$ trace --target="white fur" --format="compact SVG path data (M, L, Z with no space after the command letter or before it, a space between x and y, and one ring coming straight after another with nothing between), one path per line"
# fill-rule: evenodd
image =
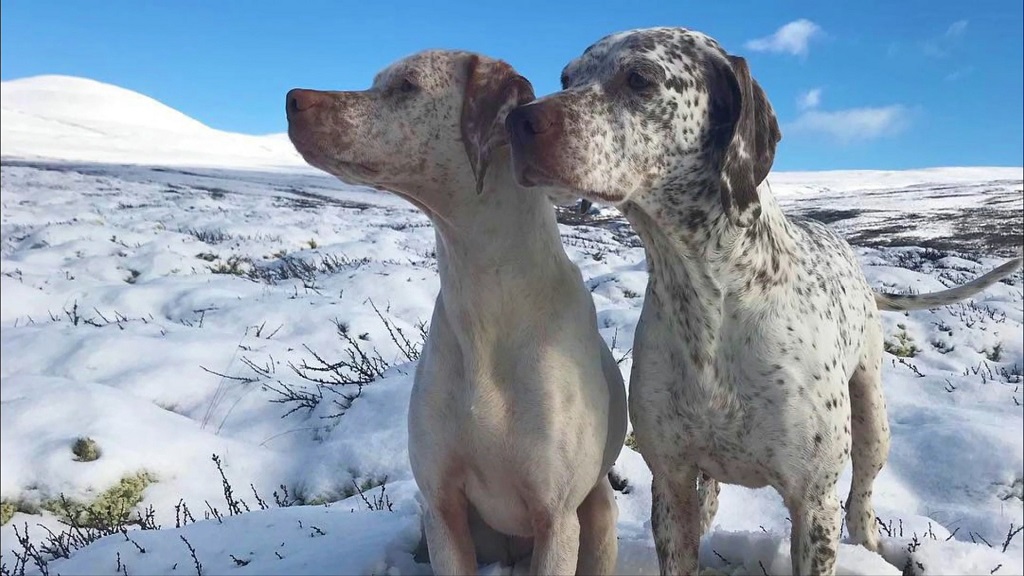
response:
M480 195L460 135L460 113L467 84L466 61L476 56L459 52L429 51L398 62L380 74L370 92L331 94L332 101L304 112L290 112L292 140L309 161L348 181L385 187L416 203L434 221L441 286L413 386L409 415L409 446L412 469L426 504L424 526L431 564L436 574L474 573L479 562L514 561L532 552L531 573L610 573L616 562L616 506L607 475L622 446L626 427L625 390L619 370L597 329L595 308L578 269L563 251L551 202L541 192L518 187L511 172L507 144L493 150ZM389 86L413 77L419 90L405 95ZM374 169L351 168L351 161ZM504 117L493 120L500 131ZM303 121L307 113L320 115Z

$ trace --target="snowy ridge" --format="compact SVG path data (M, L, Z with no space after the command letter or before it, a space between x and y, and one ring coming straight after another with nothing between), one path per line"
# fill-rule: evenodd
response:
M54 75L45 75L3 82L2 104L4 111L15 111L47 120L85 129L101 130L106 127L137 128L167 132L195 133L210 129L201 123L153 99L133 91L85 78Z
M303 170L305 165L288 141L280 135L252 136L215 130L147 96L115 86L83 78L47 75L7 81L0 84L2 152L5 157L39 158L135 164L255 167L263 168L286 167Z
M940 167L934 168L889 171L883 170L837 170L808 172L796 171L772 172L768 179L774 193L781 198L788 198L809 192L826 189L838 192L849 192L917 187L924 187L931 185L974 184L985 181L1024 181L1024 167Z

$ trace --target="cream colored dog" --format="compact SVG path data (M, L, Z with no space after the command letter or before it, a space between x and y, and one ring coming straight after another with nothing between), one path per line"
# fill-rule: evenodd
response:
M607 475L622 447L626 428L625 390L619 369L598 332L594 305L579 271L563 251L552 204L545 193L517 186L511 170L504 120L509 110L534 98L531 85L504 62L465 52L425 51L399 61L378 74L369 90L358 92L290 91L287 100L290 138L307 162L349 183L367 185L397 193L421 209L435 224L440 287L425 348L417 368L409 412L409 446L412 471L426 501L424 524L431 565L438 574L476 573L478 562L513 561L532 552L530 572L548 574L607 574L615 568L617 509Z

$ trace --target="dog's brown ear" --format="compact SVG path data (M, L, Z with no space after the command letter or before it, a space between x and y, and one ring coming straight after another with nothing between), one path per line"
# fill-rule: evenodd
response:
M461 116L461 133L466 152L475 176L477 193L482 192L484 180L492 151L508 141L503 121L508 113L517 106L530 102L535 98L532 86L528 80L516 73L512 66L502 61L485 59L472 54L468 59L465 90Z
M760 217L761 207L757 187L767 176L772 166L777 143L781 140L781 133L771 105L761 87L752 77L745 59L735 56L727 56L731 71L725 71L730 80L716 89L728 91L715 97L727 109L732 129L728 131L728 123L718 141L724 149L720 150L720 191L722 203L731 222L737 226L748 227Z

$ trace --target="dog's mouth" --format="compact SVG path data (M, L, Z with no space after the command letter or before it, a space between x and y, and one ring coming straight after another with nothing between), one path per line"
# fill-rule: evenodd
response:
M612 205L616 205L625 200L625 195L621 194L616 194L601 192L594 190L585 190L575 189L576 193L582 198L589 201L594 202Z
M546 187L559 189L561 195L568 196L593 202L614 205L625 199L625 195L609 193L587 188L578 187L565 179L553 176L549 173L533 166L527 165L519 172L517 179L525 187Z
M547 187L559 189L566 196L570 195L593 202L615 205L624 200L625 195L606 192L576 185L572 180L556 173L533 158L531 154L521 154L513 148L514 164L516 175L516 179L520 185L527 187Z
M314 166L331 174L343 181L350 184L373 186L377 184L381 174L381 170L365 164L351 161L346 161L333 158L326 158L319 161L313 161L307 158L307 162Z
M548 174L542 169L530 163L524 163L517 172L517 179L519 183L526 187L549 186L558 186L562 187L558 179Z
M371 176L379 174L381 171L378 169L362 163L348 161L334 160L333 162L335 166L352 172L357 174L361 174Z
M514 158L514 165L516 173L516 179L522 186L529 187L554 187L566 190L574 190L575 188L569 184L562 178L555 174L553 170L548 169L528 156L516 155Z
M381 168L367 163L344 157L332 146L325 145L319 138L311 137L299 131L289 129L289 136L295 148L307 163L322 170L343 178L355 178L361 180L371 179L381 173Z

